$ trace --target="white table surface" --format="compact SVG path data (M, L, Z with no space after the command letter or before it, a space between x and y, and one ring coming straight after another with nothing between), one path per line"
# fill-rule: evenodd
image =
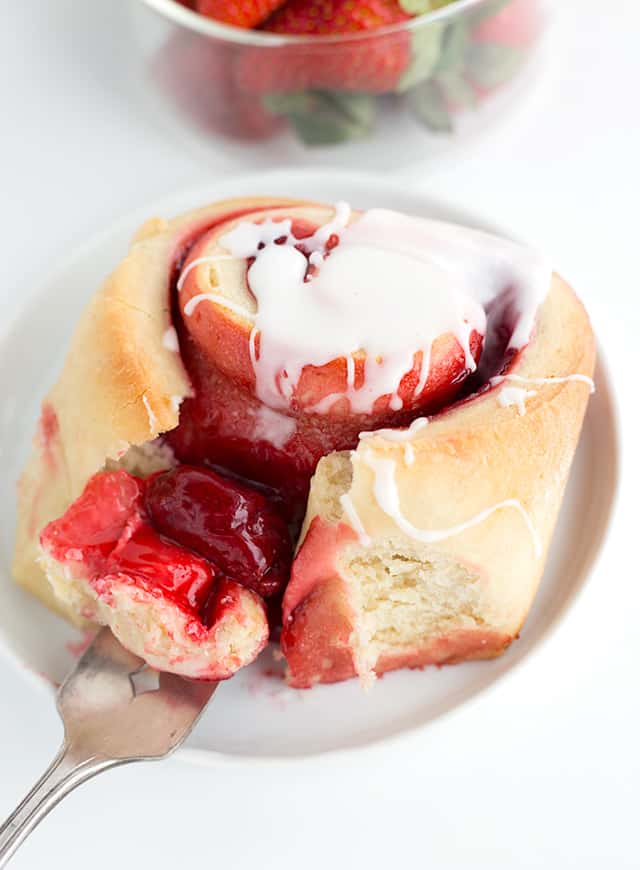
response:
M639 188L640 123L638 112L640 7L635 0L563 0L553 32L553 66L526 110L454 160L404 169L407 183L486 211L544 245L587 300L615 373L626 435L622 490L616 522L599 567L560 631L534 656L490 693L427 730L418 741L352 759L244 769L200 769L175 760L163 764L134 766L106 774L72 795L23 847L13 865L18 868L196 867L311 869L326 867L515 868L628 868L640 866L637 832L637 798L640 787L638 668L640 661L640 575L630 546L637 536L637 504L632 500L640 480L634 440L638 433L637 382L632 373L640 326L637 199ZM132 97L127 72L127 3L33 0L4 6L0 36L2 79L0 317L7 318L49 267L78 241L123 213L161 195L252 164L247 151L221 150L216 164L205 168L153 125ZM45 766L57 746L61 731L52 706L6 664L0 664L0 817L5 815ZM265 150L256 158L262 165L278 159Z

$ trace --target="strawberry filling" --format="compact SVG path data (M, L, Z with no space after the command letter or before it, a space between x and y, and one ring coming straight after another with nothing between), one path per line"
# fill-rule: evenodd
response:
M118 575L125 578L135 586L149 591L153 591L187 612L197 614L201 622L208 627L209 599L214 595L217 582L216 571L210 563L162 536L145 520L136 518L139 525L131 534L118 543L110 556L92 580L97 591L101 592L103 579ZM109 509L103 502L102 509Z
M287 527L275 507L264 495L234 481L230 481L209 470L182 466L142 481L123 470L98 473L91 478L82 494L59 519L48 524L40 538L45 552L70 570L73 575L86 577L97 595L107 594L111 577L129 583L167 601L210 629L232 605L240 586L267 597L281 591L288 577L291 555L291 541Z
M291 560L291 540L287 526L275 507L263 494L237 481L231 481L209 470L180 466L172 471L154 478L148 483L145 496L145 507L152 524L159 532L208 560L221 573L266 598L282 591L288 579Z

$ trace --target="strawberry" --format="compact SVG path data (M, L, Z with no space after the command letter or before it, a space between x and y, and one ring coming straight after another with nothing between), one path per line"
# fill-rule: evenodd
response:
M286 0L230 0L195 0L195 9L202 15L236 27L247 29L258 27L274 12L286 2Z
M267 20L262 29L281 34L319 36L347 34L352 38L313 44L309 42L245 50L239 59L237 81L243 90L254 94L290 93L312 89L348 92L386 93L394 90L411 61L411 43L409 33L404 31L377 36L372 32L380 28L404 22L410 18L395 0L290 0L287 4Z
M276 33L300 35L304 34L323 35L369 31L396 24L411 18L395 0L290 0L287 4L267 21L265 29Z

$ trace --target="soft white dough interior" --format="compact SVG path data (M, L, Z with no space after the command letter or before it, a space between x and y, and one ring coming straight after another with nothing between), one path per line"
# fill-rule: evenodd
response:
M189 619L181 610L126 582L112 582L108 595L103 598L98 595L87 578L74 575L68 568L45 554L40 561L57 597L90 622L108 626L125 647L159 670L168 671L196 679L222 678L231 675L237 668L253 659L265 641L267 629L262 606L249 594L243 600L243 617L239 620L234 614L226 615L204 638L191 636Z
M348 582L350 601L357 616L357 632L356 647L360 652L360 671L372 671L380 655L408 652L422 646L429 639L442 636L456 630L486 627L487 603L484 598L481 578L469 568L438 552L410 551L404 544L395 546L391 542L366 548L348 548L339 564L340 572Z
M176 462L173 452L170 446L157 439L140 445L131 445L119 460L109 460L105 463L104 470L110 471L120 469L124 470L133 475L144 478L161 471L165 471L174 467Z
M358 671L363 678L372 672L380 656L411 651L422 647L428 640L446 635L455 630L492 628L491 617L499 619L483 578L473 567L459 561L432 547L399 536L396 540L383 540L366 546L356 543L344 548L338 560L338 570L346 582L355 616L356 629L353 638ZM331 523L337 523L343 516L340 498L351 488L353 470L349 453L343 452L322 459L318 466L310 494L309 514L318 514Z

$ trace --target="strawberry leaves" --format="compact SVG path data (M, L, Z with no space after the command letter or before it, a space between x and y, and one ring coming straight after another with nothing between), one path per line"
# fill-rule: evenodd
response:
M434 132L453 133L455 115L462 110L474 107L482 99L496 89L510 81L517 73L525 56L525 49L521 46L498 41L476 41L474 31L479 19L475 15L455 19L448 24L441 38L441 51L429 77L410 90L407 96L408 103L415 116ZM500 0L491 6L493 14L505 7L505 0Z
M396 87L397 93L403 93L431 76L438 65L442 49L442 39L444 31L444 25L440 22L434 22L428 26L419 28L411 32L412 61L400 78Z
M264 99L264 107L273 114L286 117L300 140L306 145L313 146L336 144L362 138L369 134L373 128L375 120L375 100L373 96L365 94L328 91L307 91L295 93L267 95Z

